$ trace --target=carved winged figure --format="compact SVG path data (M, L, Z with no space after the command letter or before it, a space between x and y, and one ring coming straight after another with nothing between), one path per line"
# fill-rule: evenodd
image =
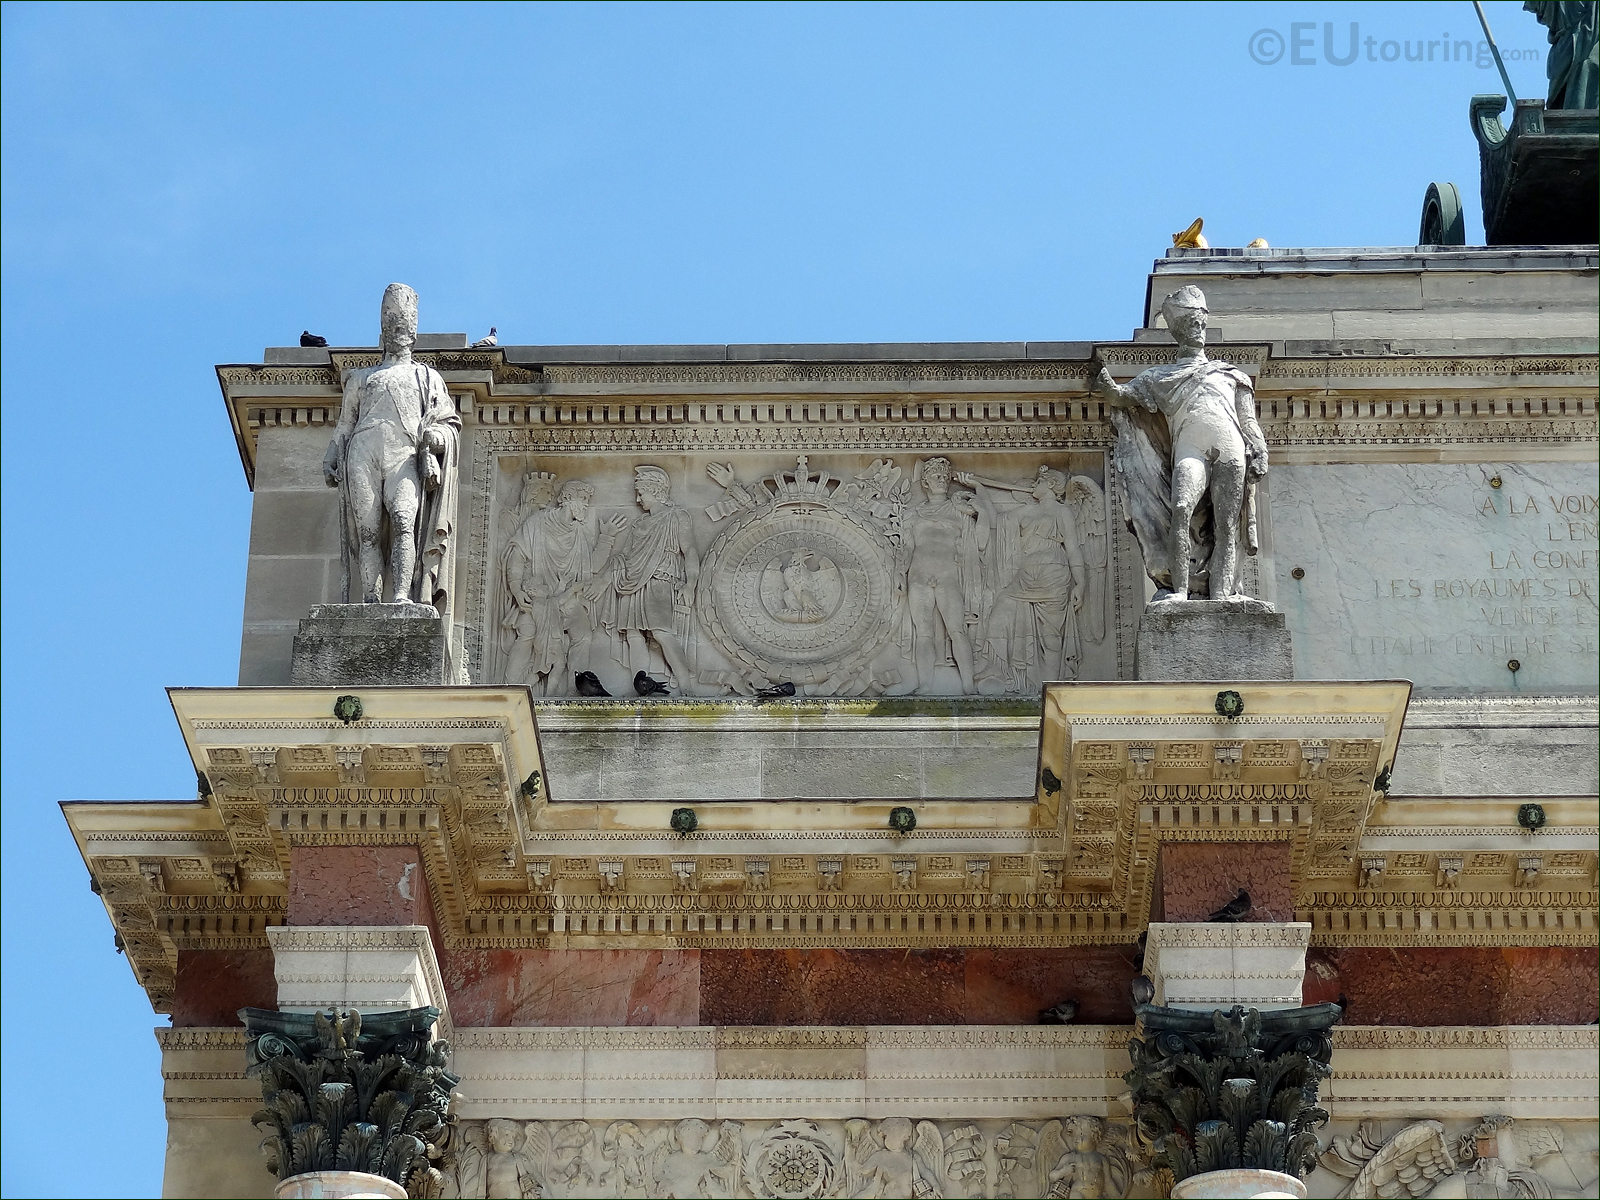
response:
M721 1121L714 1134L709 1124L697 1118L687 1118L670 1128L651 1156L651 1174L655 1182L651 1195L667 1200L708 1200L733 1196L737 1190L742 1158L741 1123L733 1121Z
M515 1120L499 1118L483 1122L463 1122L457 1126L450 1146L446 1147L446 1157L454 1163L442 1173L441 1196L493 1200L532 1200L542 1194L521 1128Z
M1040 1194L1055 1200L1103 1200L1124 1195L1130 1182L1131 1166L1120 1144L1106 1137L1105 1121L1093 1116L1077 1115L1062 1121L1051 1121L1040 1130L1037 1159L1041 1170Z
M891 1117L876 1123L859 1119L846 1122L846 1191L848 1195L867 1199L904 1197L919 1200L945 1196L945 1157L943 1141L936 1126L927 1121L914 1124L907 1118Z
M1353 1134L1335 1138L1320 1160L1327 1170L1352 1182L1338 1195L1351 1198L1424 1197L1441 1181L1454 1174L1457 1166L1447 1144L1441 1122L1422 1121L1409 1125L1385 1141L1377 1122L1363 1121Z

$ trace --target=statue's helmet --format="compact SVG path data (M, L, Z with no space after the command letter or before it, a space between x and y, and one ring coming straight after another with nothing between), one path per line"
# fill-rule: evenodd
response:
M1181 312L1187 310L1197 310L1205 314L1208 310L1203 292L1195 285L1186 285L1164 298L1161 304L1161 312L1169 327L1173 324L1175 317Z
M418 327L418 295L412 288L402 283L392 283L385 289L380 312L380 326L382 341L386 345L402 338L408 346L414 342Z

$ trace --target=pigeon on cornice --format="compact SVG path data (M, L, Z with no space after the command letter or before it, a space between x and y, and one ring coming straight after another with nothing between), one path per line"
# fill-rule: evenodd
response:
M664 696L669 694L669 689L666 682L656 679L640 669L634 676L633 683L636 692L639 696L644 697L659 695Z
M594 673L589 671L575 673L574 683L577 694L584 697L607 697L611 695Z

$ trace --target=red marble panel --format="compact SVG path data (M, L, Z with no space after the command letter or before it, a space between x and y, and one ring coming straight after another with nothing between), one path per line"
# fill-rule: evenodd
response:
M965 951L965 994L962 1019L970 1024L1032 1024L1040 1011L1070 998L1078 1002L1077 1022L1094 1024L1133 1023L1130 984L1134 974L1135 948L1129 947L1079 947L1050 949L974 948Z
M437 950L453 1023L466 1027L571 1025L600 1026L701 1024L699 951L611 950L529 950Z
M236 1026L240 1024L237 1013L241 1007L277 1008L277 987L271 949L202 950L179 949L171 1020L173 1027L208 1026Z
M701 1021L706 1024L751 1025L786 1025L958 1024L964 1022L965 968L963 951L951 949L867 950L804 949L798 950L705 950L701 952Z
M438 944L438 933L419 850L414 846L307 846L292 848L286 924L295 925L350 926L429 925Z
M1250 892L1253 908L1246 920L1254 922L1291 922L1294 918L1291 878L1291 843L1281 842L1166 842L1160 846L1157 875L1158 896L1154 911L1163 915L1156 919L1172 922L1202 921L1235 897L1240 887Z
M1600 952L1593 948L1539 947L1443 947L1435 948L1348 948L1314 952L1308 963L1308 983L1314 968L1319 976L1317 999L1335 999L1342 992L1347 998L1345 1023L1356 1025L1432 1026L1437 1025L1590 1024L1600 1015Z

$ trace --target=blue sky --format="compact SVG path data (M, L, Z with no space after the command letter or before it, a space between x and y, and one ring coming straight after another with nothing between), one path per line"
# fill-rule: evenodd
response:
M158 1195L165 1138L154 1016L131 977L55 804L60 799L192 796L193 778L163 688L235 682L250 501L212 370L316 329L338 344L372 344L382 287L397 278L421 292L423 329L480 334L497 324L503 344L1120 339L1139 323L1149 263L1199 214L1214 245L1392 245L1413 243L1428 182L1456 181L1467 207L1469 241L1482 240L1477 151L1466 118L1472 94L1503 91L1495 70L1478 64L1476 17L1467 2L1442 4L722 6L128 6L4 4L0 46L0 350L4 361L3 474L3 1007L6 1196ZM1485 5L1519 96L1544 96L1544 30L1512 0ZM1435 48L1444 39L1475 44L1465 62Z

